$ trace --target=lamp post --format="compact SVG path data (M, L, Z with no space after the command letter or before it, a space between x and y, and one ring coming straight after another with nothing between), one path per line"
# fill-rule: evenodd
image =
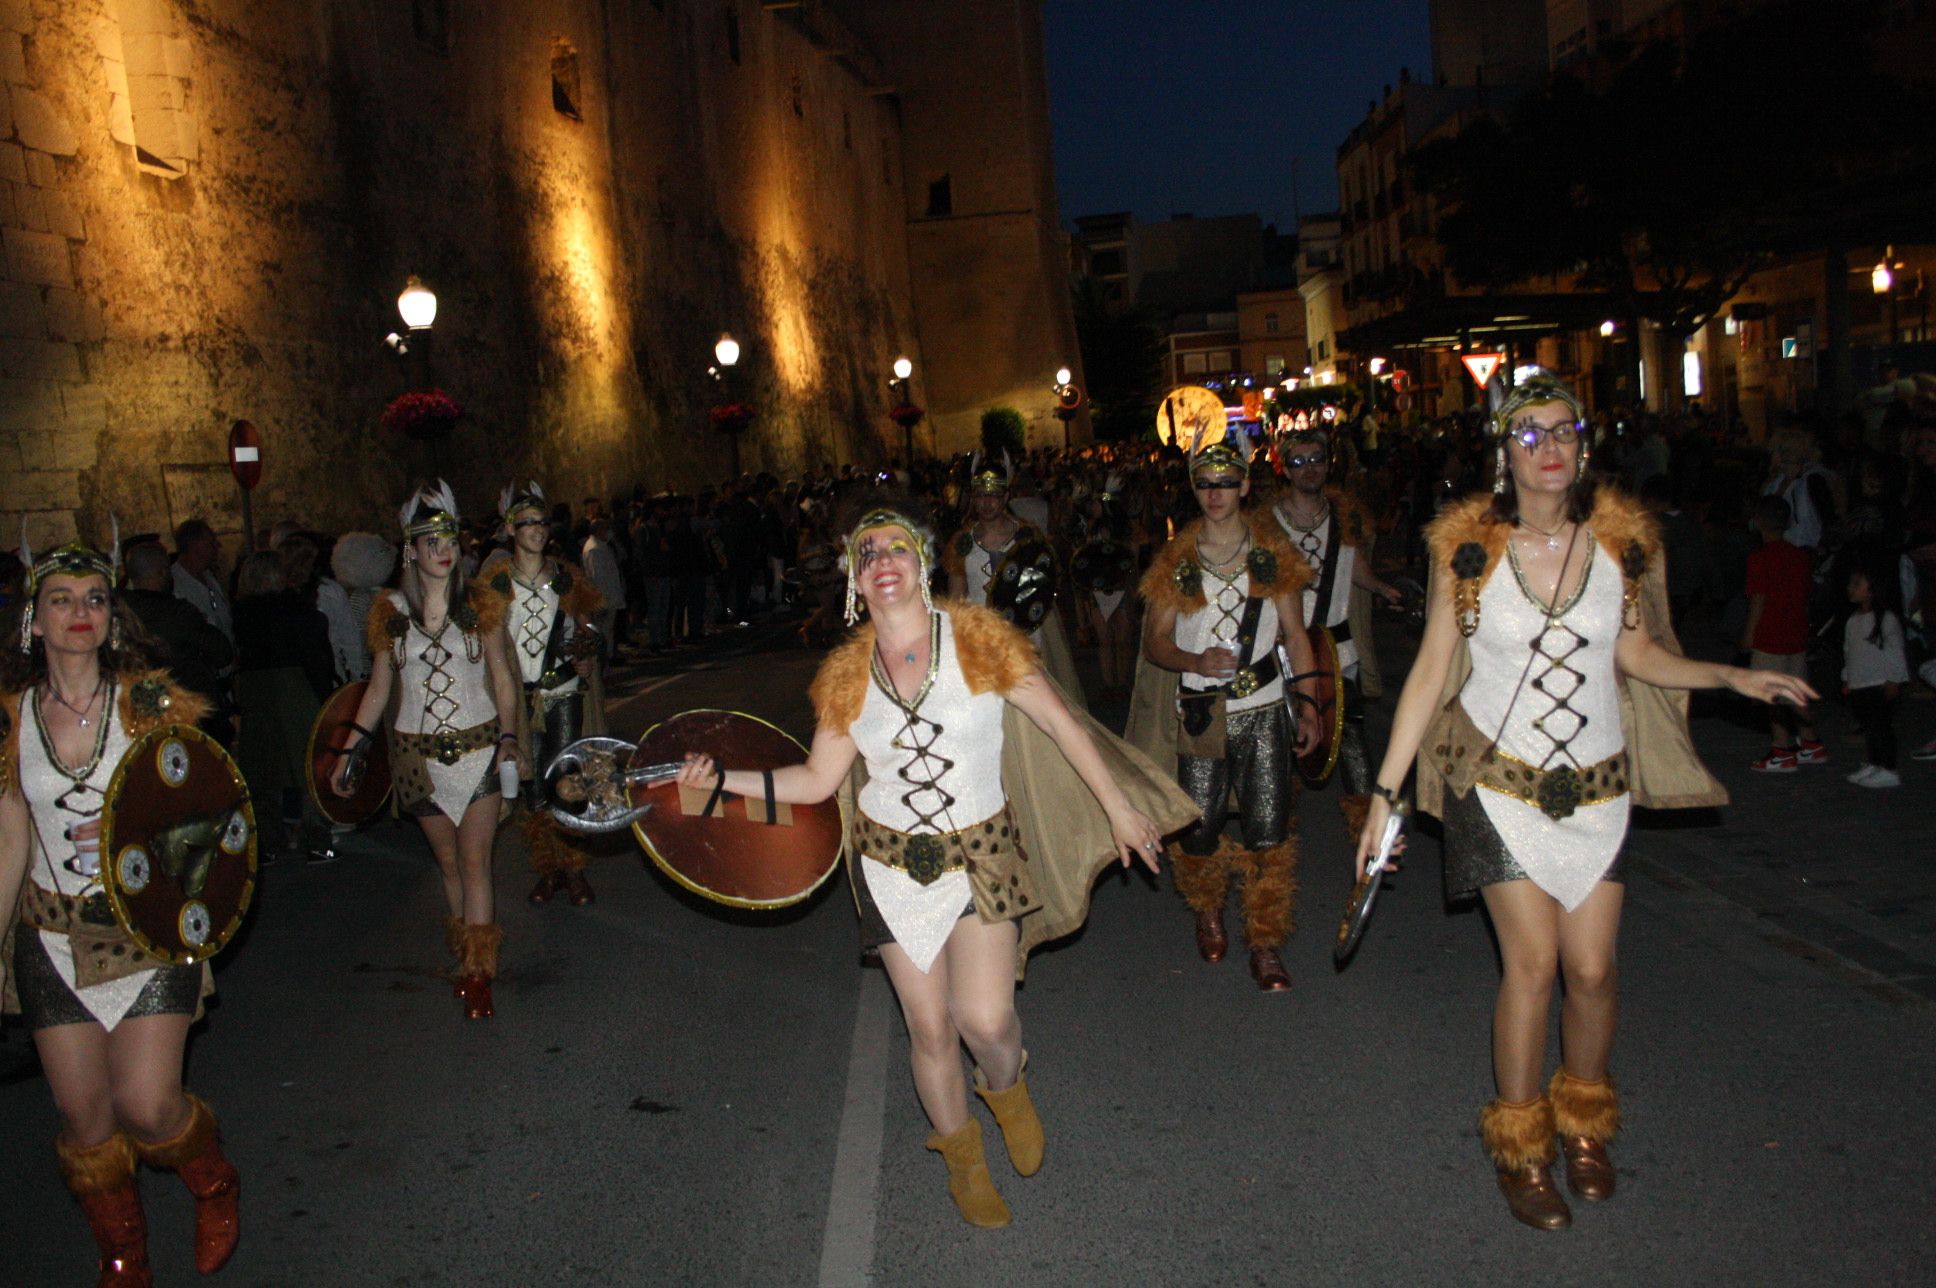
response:
M910 383L915 364L903 353L891 365L892 379L888 382L894 394L895 401L888 414L902 429L904 437L903 467L911 473L914 458L913 431L922 417L922 411L911 402Z
M1064 365L1056 370L1053 388L1057 401L1053 414L1062 422L1064 430L1064 448L1066 452L1070 447L1070 424L1083 402L1083 392L1072 383L1074 373Z
M431 360L433 327L438 311L438 298L417 275L410 274L395 304L406 331L387 334L384 344L402 367L406 391L385 409L383 424L430 443L434 472L443 474L440 445L462 413L455 401L434 386L434 373Z
M1889 304L1890 344L1893 350L1900 342L1899 299L1896 290L1898 273L1902 266L1895 261L1894 247L1886 246L1883 259L1876 264L1871 272L1871 288L1874 295L1887 297Z
M737 479L740 473L739 438L750 422L750 413L745 406L732 399L732 388L728 380L729 373L735 369L741 356L741 346L728 331L722 333L713 348L715 363L708 370L723 401L715 404L711 413L715 427L728 436L732 478Z

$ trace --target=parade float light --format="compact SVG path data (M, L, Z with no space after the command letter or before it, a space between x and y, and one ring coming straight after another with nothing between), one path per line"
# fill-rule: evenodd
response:
M433 326L437 312L437 298L414 273L408 277L404 289L397 298L397 307L402 320L411 331L427 331Z

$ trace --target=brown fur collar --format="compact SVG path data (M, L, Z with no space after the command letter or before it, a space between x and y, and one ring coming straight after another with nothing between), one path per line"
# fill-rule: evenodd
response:
M1200 570L1195 566L1196 540L1204 521L1200 518L1187 524L1159 551L1139 584L1139 593L1152 608L1185 614L1202 609L1207 602ZM1313 577L1307 561L1290 544L1280 524L1267 511L1259 510L1244 514L1253 544L1249 595L1254 598L1301 592ZM1258 562L1268 566L1268 573L1258 569Z
M547 565L550 575L548 587L559 595L562 609L569 616L581 621L588 621L604 609L604 598L579 568L564 559L550 558ZM479 580L508 603L513 593L513 558L508 552L498 551L487 560L479 575Z
M384 591L374 596L365 625L366 645L373 658L388 654L396 641L407 635L411 623L409 615L398 603L402 592ZM480 638L502 629L508 607L508 598L480 582L474 582L467 588L466 605L470 622L458 619L459 628Z
M1371 539L1372 527L1368 512L1358 497L1340 486L1332 485L1325 489L1345 545L1363 549Z
M129 739L137 739L164 725L196 725L210 709L206 699L177 685L164 669L155 669L125 675L118 681L117 714ZM16 693L0 694L0 798L11 792L16 782L22 694Z
M970 693L1005 693L1041 667L1033 646L1022 632L995 611L961 601L943 600L937 605L951 616L956 656ZM818 727L844 732L859 718L871 677L871 660L875 644L874 625L865 622L827 656L809 689Z
M1456 578L1462 570L1485 583L1505 551L1511 527L1490 519L1491 493L1479 493L1461 499L1446 508L1427 528L1426 536L1433 566ZM1659 557L1660 540L1657 522L1643 505L1604 481L1597 488L1594 508L1586 526L1628 580L1637 580ZM1454 569L1454 561L1462 547L1474 546L1484 555L1483 568L1471 574L1471 556L1466 556L1467 568Z

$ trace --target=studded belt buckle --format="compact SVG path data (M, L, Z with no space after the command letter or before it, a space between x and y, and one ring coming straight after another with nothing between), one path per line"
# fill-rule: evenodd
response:
M909 836L904 850L903 859L908 876L924 887L930 885L945 873L945 858L939 837L929 834Z
M1259 685L1255 670L1248 666L1238 668L1227 686L1231 695L1240 699L1250 696L1257 691Z
M1563 820L1575 812L1584 794L1582 781L1570 765L1563 765L1544 773L1536 789L1537 803L1540 809L1555 821Z
M433 738L436 759L445 766L452 766L458 763L464 753L458 735L447 733L440 733Z

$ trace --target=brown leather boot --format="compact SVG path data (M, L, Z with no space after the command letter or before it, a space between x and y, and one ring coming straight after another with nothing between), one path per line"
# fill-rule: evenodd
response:
M1617 1095L1609 1077L1583 1081L1560 1068L1548 1086L1569 1187L1579 1198L1597 1202L1611 1197L1615 1188L1615 1174L1605 1145L1617 1134L1620 1125Z
M1250 972L1259 989L1266 992L1289 991L1292 986L1292 981L1278 951L1272 948L1253 948L1250 952Z
M1496 1169L1497 1182L1514 1218L1536 1229L1553 1230L1569 1227L1572 1213L1551 1178L1550 1168L1555 1156L1553 1106L1545 1096L1522 1102L1491 1101L1480 1113L1480 1135Z
M563 876L563 889L569 903L575 907L584 907L595 901L596 896L582 869L566 871Z
M147 1256L145 1216L135 1178L135 1156L129 1137L118 1131L100 1144L83 1149L57 1136L55 1146L63 1178L83 1210L100 1252L98 1288L152 1288L152 1274Z
M1030 1097L1025 1078L1027 1055L1024 1051L1021 1067L1013 1086L1000 1091L991 1090L981 1069L977 1067L974 1073L975 1093L990 1107L1002 1132L1006 1151L1016 1172L1023 1177L1033 1176L1040 1168L1044 1151L1044 1133L1042 1124Z
M494 1014L493 982L497 969L499 950L503 936L503 928L494 924L466 924L463 929L460 951L459 972L462 980L460 996L464 999L466 1018L472 1020L492 1018Z
M542 905L547 903L562 890L565 884L564 875L558 872L550 871L541 874L528 895L528 901L535 905Z
M950 1192L963 1218L973 1225L983 1228L1001 1228L1010 1223L1010 1213L994 1185L986 1167L979 1122L971 1117L964 1125L946 1136L931 1133L925 1148L941 1154L948 1169Z
M239 1173L220 1148L218 1122L204 1102L192 1095L186 1096L192 1112L187 1126L172 1140L156 1143L134 1140L136 1152L151 1166L174 1170L196 1200L196 1267L202 1274L213 1274L228 1262L239 1241Z
M1208 963L1217 963L1224 959L1228 946L1228 940L1223 921L1222 912L1218 911L1199 911L1196 916L1195 934L1196 944L1202 959Z

